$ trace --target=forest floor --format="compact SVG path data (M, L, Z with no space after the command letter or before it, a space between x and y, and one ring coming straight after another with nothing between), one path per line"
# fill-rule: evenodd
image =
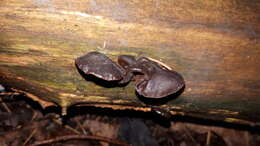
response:
M117 111L95 108L70 108L67 116L62 118L58 113L59 109L41 109L39 105L23 95L14 92L6 91L1 91L0 96L0 146L18 146L27 145L36 146L40 145L67 146L86 146L90 145L105 146L112 145L155 146L161 145L166 146L232 146L257 146L260 142L260 135L258 131L236 127L231 128L211 125L206 125L190 122L181 121L171 122L166 119L158 118L159 115L128 111ZM80 114L82 110L87 110L87 114Z

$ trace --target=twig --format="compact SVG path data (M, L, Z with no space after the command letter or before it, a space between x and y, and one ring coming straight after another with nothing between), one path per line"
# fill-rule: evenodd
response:
M20 95L20 93L12 92L1 92L0 95L1 96L5 95L3 96L9 96L9 95L13 96L16 95Z
M37 128L35 128L31 133L28 138L27 138L23 144L23 146L25 146L36 132Z
M0 98L0 101L3 106L8 113L11 113L12 112L9 107L5 104L6 103L2 101L2 98Z
M210 146L211 140L211 131L208 131L207 133L206 146Z
M82 125L78 119L75 119L76 122L82 131L84 135L85 134L86 136L87 133L85 129Z
M191 134L189 130L186 126L184 126L184 130L186 134L190 137L193 143L195 143L195 145L198 145L198 143Z
M69 130L70 130L76 134L80 134L80 132L74 128L70 127L72 126L67 125L63 126L68 129ZM62 122L58 121L60 120L52 119L56 124L61 125L62 125Z
M33 110L33 117L32 115L31 121L33 121L38 115L38 113L37 112Z
M36 142L33 144L29 146L38 146L40 145L53 143L61 141L66 141L76 139L82 139L93 140L102 141L113 144L124 146L130 146L130 145L124 142L114 139L112 139L104 137L96 136L80 135L65 135L67 136L62 136L46 140Z
M102 50L106 48L106 42L105 40L102 47L98 46L97 48Z

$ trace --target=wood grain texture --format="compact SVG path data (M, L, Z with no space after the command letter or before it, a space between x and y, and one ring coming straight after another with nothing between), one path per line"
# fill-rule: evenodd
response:
M2 0L0 4L0 64L1 84L25 91L45 99L59 104L64 107L83 101L92 104L104 104L108 105L119 104L123 109L124 105L145 106L134 94L134 88L132 84L122 88L105 88L84 80L77 71L73 60L87 52L95 50L103 53L115 60L119 54L128 54L138 57L142 56L151 57L166 63L184 76L186 87L182 95L176 99L170 101L162 107L175 111L182 111L186 114L206 118L214 118L223 120L231 118L250 121L258 124L260 120L260 113L259 109L260 103L260 78L259 74L260 64L259 59L260 55L259 32L260 28L259 9L260 5L258 1L253 2L238 0L225 1L195 0L189 2L178 0L174 1L170 0L149 0L145 1L137 0L122 1L100 0L77 0L73 1L49 0ZM102 48L105 41L106 47Z

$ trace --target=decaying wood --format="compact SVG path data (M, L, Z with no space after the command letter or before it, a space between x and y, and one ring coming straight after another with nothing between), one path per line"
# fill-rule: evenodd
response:
M173 113L178 112L200 118L218 120L234 123L242 123L248 125L259 125L260 88L259 63L260 52L259 45L259 14L258 9L260 2L236 1L203 1L195 0L188 2L178 1L143 1L79 0L67 3L58 0L46 1L30 0L26 1L18 0L2 0L0 6L0 83L6 87L15 89L25 93L35 100L39 101L44 107L54 103L62 106L65 112L68 106L81 103L102 107L103 106L121 108L130 107L134 110L138 109L149 109L146 99L139 99L134 93L134 89L132 83L124 87L106 88L84 80L77 71L74 64L74 59L90 51L100 51L115 60L119 54L133 55L137 57L144 56L153 58L166 64L183 75L186 83L186 87L183 93L177 98L164 103L161 107L167 109ZM39 99L49 102L44 104ZM103 48L97 46L102 46L106 42Z

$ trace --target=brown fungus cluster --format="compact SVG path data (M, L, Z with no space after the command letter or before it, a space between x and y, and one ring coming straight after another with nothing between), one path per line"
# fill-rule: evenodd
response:
M135 88L138 94L145 97L150 98L162 98L168 96L177 92L185 86L184 80L182 76L178 73L170 69L170 68L151 59L146 57L142 57L137 59L133 56L127 55L120 55L118 58L118 64L114 62L109 58L103 54L98 52L90 52L83 56L77 58L75 61L77 68L85 74L94 76L100 79L107 81L114 81L119 84L125 84L131 81L135 81Z

